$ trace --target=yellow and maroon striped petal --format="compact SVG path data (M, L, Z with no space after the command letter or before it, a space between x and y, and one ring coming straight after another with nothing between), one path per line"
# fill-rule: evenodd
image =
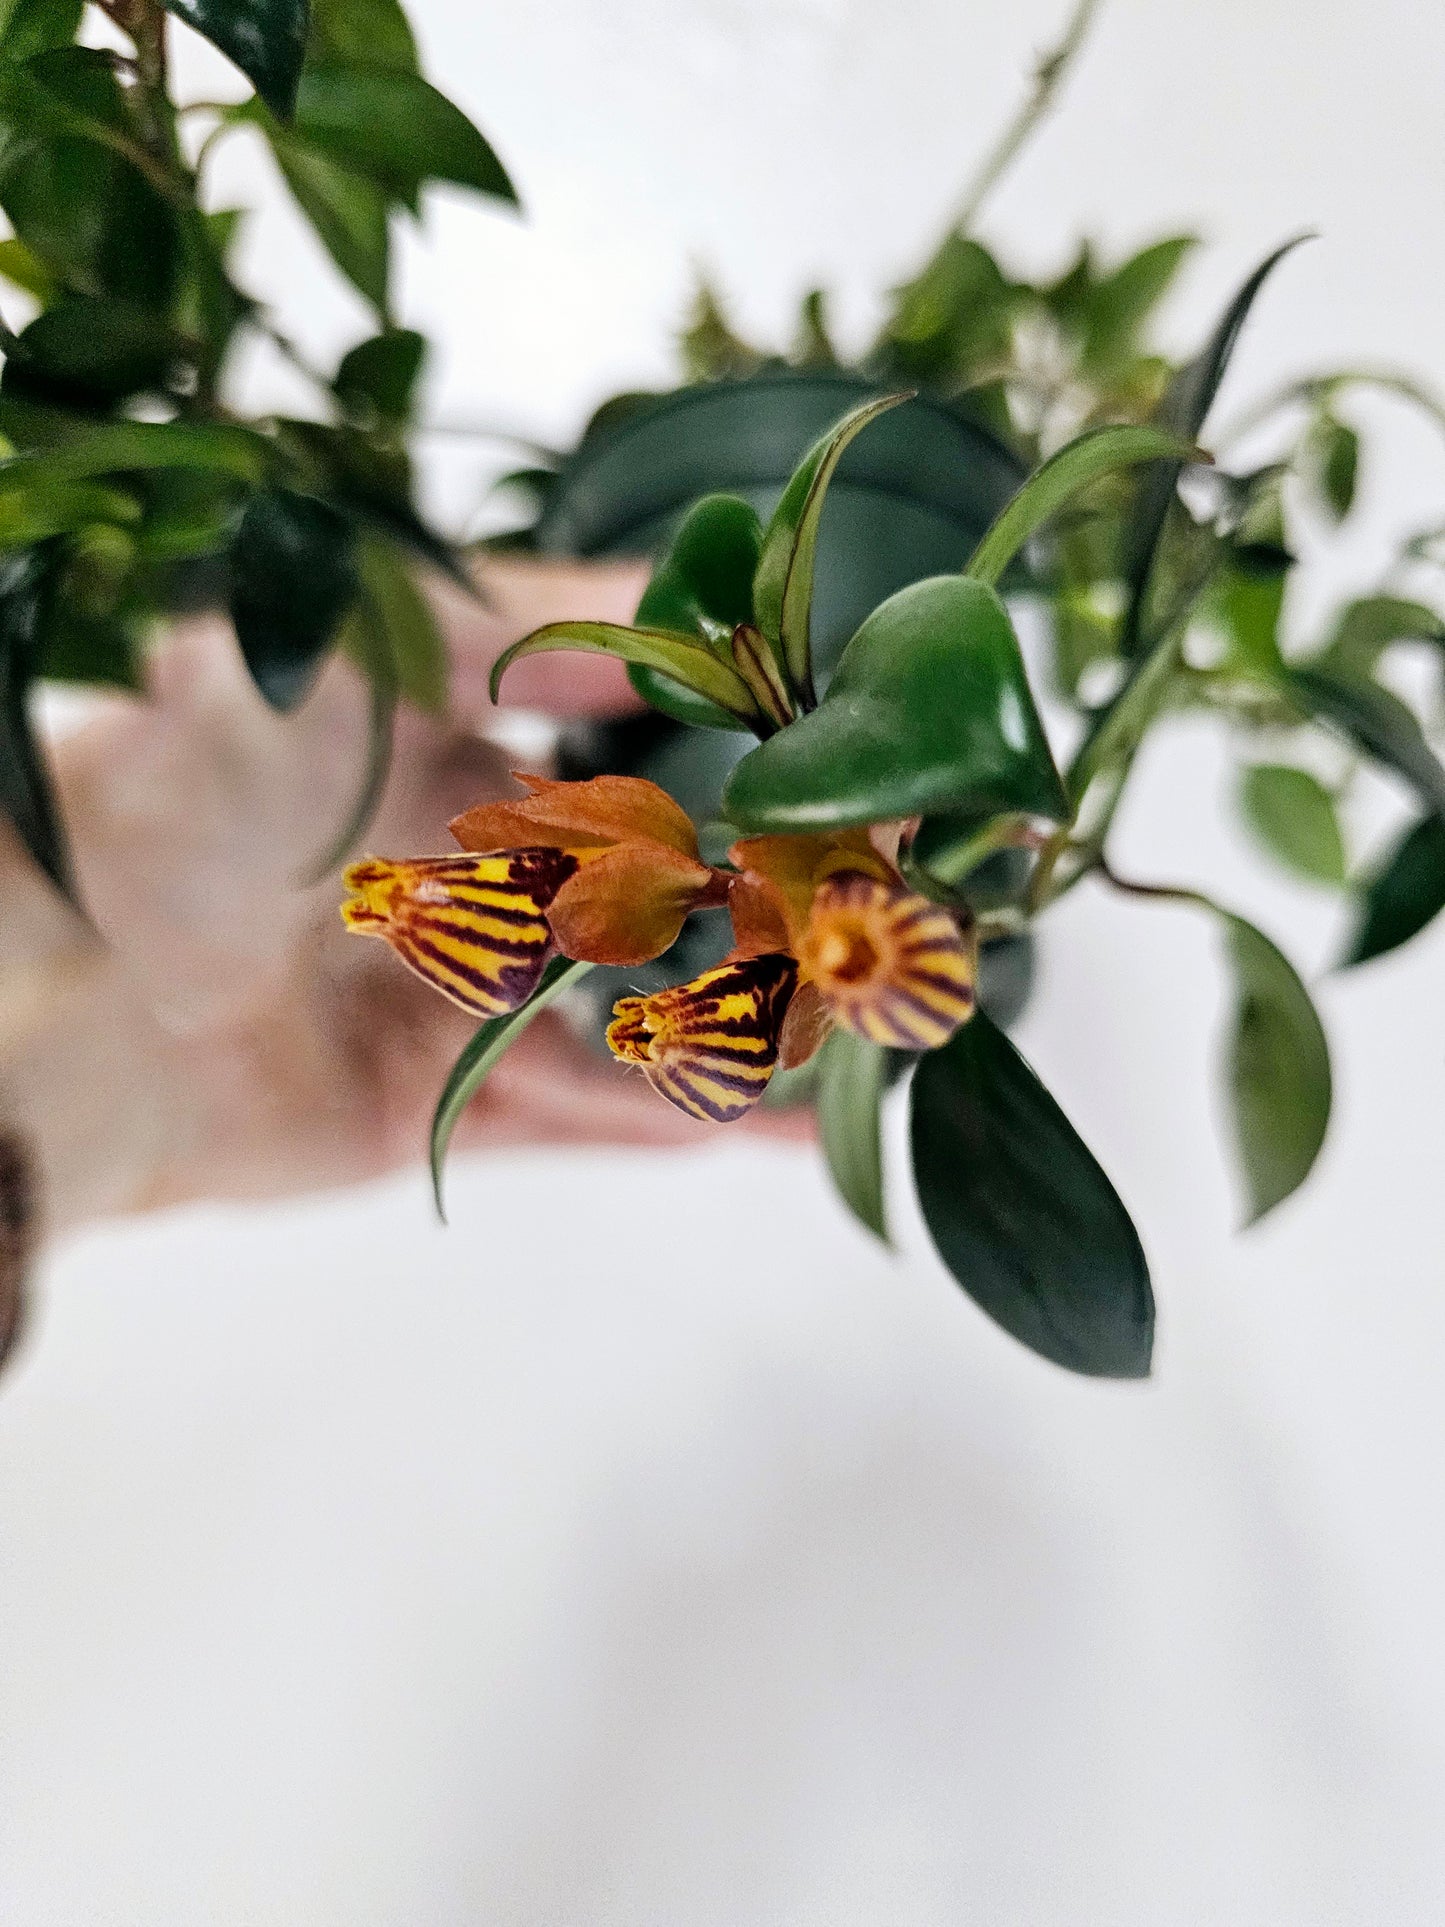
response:
M728 961L687 984L645 997L628 997L617 1002L607 1039L616 1056L641 1066L655 1089L680 1109L701 1120L726 1124L744 1115L763 1094L777 1061L779 1032L797 980L797 965L789 955L774 954Z
M535 990L551 951L552 939L545 913L557 891L578 866L576 858L555 849L532 848L485 856L465 855L397 861L371 857L350 867L343 880L354 896L342 905L342 918L350 931L383 937L409 967L449 999L477 1017L492 1018L519 1008Z
M870 1041L892 1048L923 1052L943 1044L974 1012L976 963L973 944L946 910L905 888L859 873L829 877L817 890L799 954L802 978L815 985L837 1021Z

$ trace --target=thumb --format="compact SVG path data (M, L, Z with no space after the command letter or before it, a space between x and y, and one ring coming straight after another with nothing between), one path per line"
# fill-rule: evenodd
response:
M568 619L629 623L652 572L646 560L592 561L520 555L492 555L475 564L480 599L471 599L456 585L439 578L428 585L451 659L451 705L456 720L482 727L493 711L488 685L493 664L506 648L539 626ZM563 717L624 715L644 707L628 682L625 665L609 657L559 651L525 659L507 674L502 702Z

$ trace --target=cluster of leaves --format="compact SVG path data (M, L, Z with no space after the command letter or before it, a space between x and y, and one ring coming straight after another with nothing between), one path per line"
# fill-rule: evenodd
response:
M1445 623L1423 603L1391 591L1350 602L1320 648L1287 648L1280 623L1293 558L1285 514L1297 492L1337 523L1353 508L1360 441L1336 410L1352 376L1299 384L1279 404L1294 437L1281 458L1235 473L1196 447L1246 317L1286 246L1251 274L1195 357L1176 367L1141 346L1141 332L1191 244L1170 239L1103 273L1086 250L1063 278L1042 288L1010 280L978 243L954 235L896 304L863 370L881 384L904 380L971 407L1032 464L1032 473L959 575L920 582L885 601L859 627L818 699L807 654L812 562L824 490L845 446L888 402L864 406L807 455L765 530L743 501L715 495L694 506L659 564L632 631L580 624L541 633L521 647L602 647L630 662L637 687L665 712L692 724L752 729L764 739L736 764L721 801L730 829L753 835L917 818L903 862L913 884L975 920L984 938L1020 932L1085 876L1198 909L1216 924L1235 990L1226 1056L1234 1135L1253 1221L1302 1184L1322 1147L1332 1102L1328 1045L1309 993L1279 947L1245 920L1190 889L1128 883L1109 864L1108 834L1143 740L1164 716L1192 707L1224 718L1241 750L1240 808L1269 851L1298 875L1356 898L1350 964L1395 948L1445 907L1445 777L1423 720L1380 675L1397 644L1426 642L1445 663ZM923 1212L940 1253L962 1286L1014 1335L1078 1371L1131 1375L1148 1369L1153 1313L1147 1269L1130 1218L1095 1160L1003 1033L981 1014L912 1076L912 1163ZM890 1068L877 1048L839 1032L824 1048L818 1087L823 1146L843 1197L872 1230L885 1231L878 1112ZM1404 835L1374 863L1351 863L1337 806L1354 767L1382 770L1414 803ZM1000 584L1044 613L1052 640L1053 694L1077 712L1073 757L1056 765L1039 719ZM691 376L745 382L767 363L739 342L706 295L686 342ZM836 366L818 297L808 297L796 367ZM780 708L722 684L755 681L736 639L765 643ZM1340 772L1331 790L1310 766L1328 753ZM1419 537L1405 559L1434 559L1439 539Z
M358 822L384 770L393 706L401 695L429 706L441 702L445 658L408 558L457 572L456 555L417 515L406 440L425 343L393 320L389 292L389 230L397 212L417 213L422 186L444 180L509 203L513 187L485 138L418 71L416 48L398 0L76 0L0 0L0 204L10 232L0 243L0 356L0 803L34 856L62 887L70 887L65 843L30 723L31 690L43 678L136 686L142 649L158 616L199 602L229 607L248 668L267 701L284 710L301 700L328 651L342 645L363 665L374 691L373 747ZM318 240L375 313L374 329L329 373L307 369L319 399L315 419L240 420L226 401L226 363L239 336L257 329L301 363L270 315L236 282L231 263L241 212L207 205L208 161L221 136L246 126L259 131ZM235 103L175 103L168 80L170 15L213 42L255 90Z

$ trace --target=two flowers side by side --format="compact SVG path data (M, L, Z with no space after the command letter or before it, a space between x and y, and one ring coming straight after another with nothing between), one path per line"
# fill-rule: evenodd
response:
M695 1118L726 1123L744 1115L763 1094L775 1068L804 1064L836 1024L882 1046L917 1052L944 1044L975 1008L976 951L972 932L947 910L909 889L895 865L900 825L880 825L821 834L749 837L732 846L729 870L702 862L693 823L665 791L641 778L608 775L571 783L519 774L526 796L469 810L450 825L462 854L401 860L369 858L348 869L342 917L350 931L382 937L427 982L478 1018L495 1018L525 1005L553 955L607 965L641 965L668 951L693 910L728 906L735 945L724 961L686 984L617 1001L607 1036L615 1056L641 1067L658 1093Z

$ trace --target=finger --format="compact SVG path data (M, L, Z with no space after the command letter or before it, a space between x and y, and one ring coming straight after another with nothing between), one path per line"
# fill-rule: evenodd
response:
M646 561L585 561L524 556L492 556L477 568L483 601L470 598L455 584L439 579L429 586L451 656L451 702L457 718L477 727L483 724L493 711L488 684L493 664L505 649L535 628L567 619L630 623L651 572ZM611 658L567 652L528 657L506 675L504 702L562 717L632 713L643 706L628 682L624 666Z

